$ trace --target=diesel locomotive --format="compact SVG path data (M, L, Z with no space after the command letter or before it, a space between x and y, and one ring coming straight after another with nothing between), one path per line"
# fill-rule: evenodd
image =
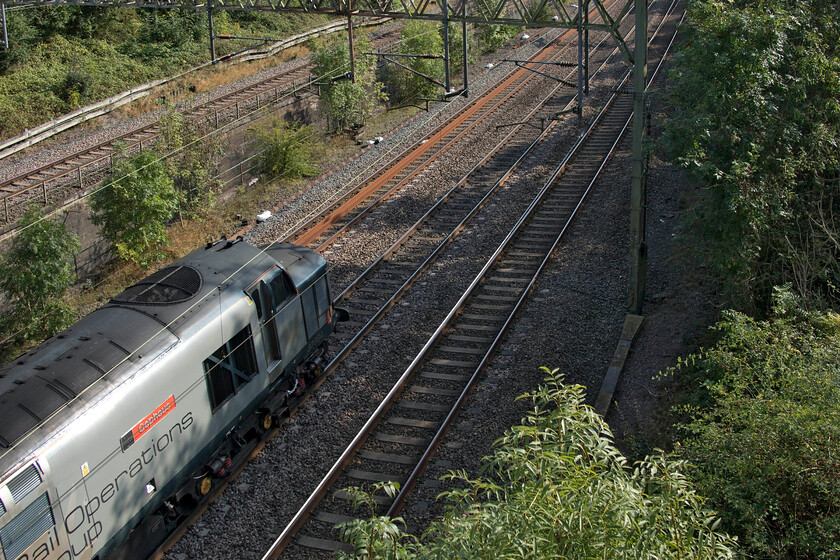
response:
M326 360L327 339L346 312L333 307L326 263L317 253L295 245L281 244L260 249L238 238L210 243L132 286L89 315L0 371L0 560L96 560L146 557L162 540L169 529L197 506L210 492L213 485L235 468L299 395L305 383L318 376Z

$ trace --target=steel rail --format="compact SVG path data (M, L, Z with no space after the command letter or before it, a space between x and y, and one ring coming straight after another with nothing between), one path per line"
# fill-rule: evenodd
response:
M464 184L471 175L475 172L497 151L511 138L523 129L525 124L536 115L538 111L546 106L549 102L549 98L562 89L563 85L558 84L535 106L529 114L525 116L522 122L514 124L511 132L501 141L477 164L460 180L446 196L452 193L455 189ZM421 171L424 167L420 167L364 210L336 230L326 239L318 239L318 245L309 245L319 252L325 249L351 227L359 222L362 218L379 205L389 196L404 183ZM590 81L600 72L604 69L607 63L621 51L618 47L614 47L590 77ZM566 113L577 99L577 92L571 96L568 103L561 108L558 113ZM594 54L611 36L605 33L592 49ZM544 128L543 133L553 128L557 121L553 120ZM443 148L453 145L456 138ZM570 71L567 77L571 76L575 71ZM507 174L514 172L512 167ZM625 36L629 36L629 31Z
M291 543L292 539L302 527L347 466L353 461L362 445L366 442L393 406L417 372L418 367L424 363L437 342L448 327L454 317L461 313L464 304L469 298L473 289L480 284L483 277L492 262L489 262L460 299L408 367L395 383L379 405L359 431L310 496L264 556L262 560L276 560ZM505 240L505 246L513 235L512 231ZM522 227L521 218L515 227ZM429 454L423 453L427 461ZM533 211L533 203L528 211ZM418 474L423 471L415 469ZM464 401L459 399L460 404Z
M294 415L297 409L308 400L312 392L320 387L365 336L410 287L423 271L431 265L434 259L460 232L470 219L513 172L519 164L553 127L553 123L534 139L517 159L467 215L428 255L393 293L371 313L363 313L358 310L353 310L355 316L370 315L360 329L350 336L350 340L342 345L342 348L324 369L323 374L314 381L298 402L290 407L290 416ZM369 279L386 258L398 251L401 245L412 238L412 234L420 228L423 222L427 221L434 211L439 207L465 183L473 173L481 168L482 163L492 158L494 152L503 146L505 141L501 140L496 147L446 193L437 201L433 207L412 226L383 254L342 291L336 299L338 305L347 305L347 298L364 281ZM610 59L620 53L619 48L614 48L591 76L595 77L604 69ZM333 335L334 339L341 341L344 328L358 322L352 319ZM609 38L605 36L595 47L599 47ZM542 106L536 106L529 117L538 112ZM573 96L564 107L568 107L575 101ZM549 99L550 94L544 98L543 103ZM518 127L525 126L521 122ZM560 86L555 86L555 92ZM324 249L320 247L315 250Z
M461 139L461 134L447 141L447 137L465 123L470 130L483 119L489 116L514 93L523 87L528 81L527 79L517 83L517 79L530 77L512 68L495 86L473 101L459 113L453 115L423 139L412 144L391 159L385 166L381 166L350 189L340 198L293 230L286 236L286 240L292 240L296 243L306 245L314 242L331 226L358 208L361 202L373 196L377 197L364 211L354 215L351 221L355 221L380 204L407 181L457 140ZM419 164L407 178L401 179L394 187L386 188L388 182L407 167L415 163ZM556 42L564 38L560 37L541 49L537 55L542 56L559 55L563 52L553 53L549 50L557 47ZM433 148L437 148L427 160L419 159ZM505 90L511 87L515 88L509 95L505 95ZM479 115L479 111L495 101L496 102ZM381 188L385 188L385 193L376 196ZM566 49L569 45L562 45L560 49ZM319 241L318 246L325 245ZM447 142L441 147L441 142ZM469 120L475 116L475 120Z
M468 171L425 213L388 248L340 293L335 301L340 305L365 281L406 243L424 225L456 194L480 171L485 169L494 156L504 147L508 147L511 141L526 125L527 121L546 108L552 101L553 96L562 87L558 85L545 95L541 101L532 109L522 122L516 124L510 130L485 156ZM487 202L519 167L526 158L552 130L557 121L553 121L533 139L527 142L526 146L516 158L484 193L464 217L439 243L424 262L414 271L406 282L396 290L399 294L409 287L412 280L431 264L431 260L463 230L472 218ZM615 47L592 74L593 79L606 67L610 59L621 51ZM574 103L577 96L575 93L562 109L569 109ZM605 35L602 41L595 45L593 52L610 37ZM329 240L316 248L319 252L327 247ZM395 301L393 295L385 305L391 307ZM365 331L372 325L369 323L365 327Z
M417 270L397 291L388 303L381 308L381 315L398 300L400 295L406 291L414 279L420 275L443 249L463 228L493 194L536 146L549 132L555 123L552 123L538 135L509 167L469 213ZM503 139L477 164L413 226L396 242L386 252L377 262L381 262L386 256L394 253L402 243L411 237L411 233L419 228L421 223L438 208L478 169L492 158L493 154L507 142L524 123L520 124ZM216 498L248 463L242 463L224 484L214 489L212 496L202 507L197 509L167 540L152 558L160 558L165 550L172 546L195 520L199 518L208 505ZM333 369L363 336L376 321L372 320L354 338L332 362L328 368ZM327 372L303 397L290 405L289 417L293 416L297 410L309 398L310 392L319 386L328 375ZM279 426L275 426L248 456L252 458L262 449L266 442L275 436L279 430ZM534 107L528 117L532 117L542 108L548 105L552 96L561 86L557 86L545 96L538 106ZM339 295L337 299L341 300L374 269L374 264ZM593 79L605 68L610 58L617 53L619 49L615 48L592 75ZM566 104L567 108L575 101L575 95ZM595 45L594 50L598 49L600 43Z
M512 321L526 300L538 278L547 265L551 256L557 248L571 223L576 216L594 185L611 157L616 151L632 121L634 111L630 111L616 138L576 206L571 213L519 298L510 314L485 355L471 376L467 384L450 412L436 433L417 465L400 490L386 515L392 518L399 513L422 475L431 458L436 452L458 413L504 337ZM457 315L467 297L487 276L492 264L497 263L505 249L511 244L514 236L509 235L490 259L442 324L449 325ZM676 28L648 81L648 88L658 75L677 36ZM572 153L560 164L546 184L538 199L542 200L550 189L556 182L572 157ZM673 0L666 16L662 19L653 33L649 43L653 43L660 33L667 20L667 16L674 12L680 0ZM599 120L616 99L619 93L614 93L597 118ZM530 216L538 203L536 200L523 216L523 220ZM629 81L630 73L628 71L618 89ZM684 10L677 26L684 21L685 14ZM444 331L439 328L433 336L440 337L439 333ZM576 148L582 144L585 138L581 138Z
M255 442L255 448L249 453L246 461L238 465L234 471L221 485L214 487L211 495L176 528L150 557L150 560L158 559L182 537L193 523L200 518L209 505L215 501L246 466L248 462L262 450L267 442L279 432L281 425L289 420L303 404L307 402L314 390L318 388L356 344L347 344L340 355L333 359L316 382L309 386L304 394L289 403L288 416L279 418L280 422L267 433L262 440ZM551 98L549 93L544 99L542 105ZM496 150L504 144L504 139L498 143ZM489 154L481 161L483 162L490 158L493 154ZM362 334L357 334L354 340L362 339ZM541 106L537 106L531 112L536 113ZM396 302L403 290L393 298ZM409 287L411 283L406 283L405 290ZM341 296L339 296L336 303L340 303ZM506 138L510 137L514 132L510 132ZM527 151L519 159L525 158ZM480 167L480 163L473 168ZM387 309L382 309L384 313Z
M378 308L367 321L351 338L325 369L328 375L339 365L378 322L399 300L421 274L435 261L437 257L457 236L519 167L525 159L548 135L553 127L553 123L532 140L516 159L484 194L464 217L433 249L405 280ZM525 124L519 123L447 192L397 240L344 289L336 298L337 305L344 305L348 297L386 263L386 259L392 256L439 210L458 192L473 175L488 163L497 152L508 144L510 140ZM560 86L556 86L529 114L529 118L536 114L546 105ZM609 60L605 60L597 71L592 74L594 78L605 66ZM573 105L576 95L566 103L566 108ZM610 56L618 54L618 49L614 48ZM318 247L317 251L323 250L325 244Z
M547 265L553 253L557 248L565 234L609 160L617 149L632 121L633 115L631 111L595 175L590 182L583 195L566 221L551 247L537 268L484 357L476 368L458 399L438 430L413 471L401 488L386 514L389 518L398 515L413 490L423 474L431 459L436 453L442 441L478 380L506 334L511 323L525 302L537 280ZM492 264L496 263L513 240L510 235L497 250L467 290L469 294L486 278ZM656 78L676 37L675 32L650 79L649 84ZM462 297L441 325L449 326L456 316L466 298ZM568 162L568 158L554 173L544 189L550 188L557 180ZM438 342L443 331L438 329L434 343ZM654 35L663 27L662 20ZM672 9L676 6L677 0L673 0ZM627 82L629 73L622 82ZM684 12L679 22L685 18ZM541 198L546 194L541 192Z

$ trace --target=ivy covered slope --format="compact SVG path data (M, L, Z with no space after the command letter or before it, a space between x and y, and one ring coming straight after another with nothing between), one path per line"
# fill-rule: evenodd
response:
M210 60L207 14L201 10L166 10L122 8L64 7L28 7L6 9L10 49L0 52L0 138L10 137L55 117L151 80L166 77ZM324 21L324 16L246 12L216 11L214 15L214 32L221 34L275 38L288 36ZM216 41L218 55L253 45L253 41L244 42Z
M735 305L758 311L769 307L773 286L789 283L808 306L834 307L840 304L840 226L837 222L840 197L840 5L822 0L769 0L764 2L709 0L693 0L689 5L685 37L672 74L675 84L674 112L669 120L668 143L672 156L709 189L692 225L701 230L708 259L727 279Z

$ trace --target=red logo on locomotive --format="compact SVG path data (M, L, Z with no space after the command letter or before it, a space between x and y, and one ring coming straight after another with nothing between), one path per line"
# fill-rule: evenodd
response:
M151 413L132 428L132 432L134 441L138 440L169 413L175 408L175 399L173 394L165 402L160 405Z

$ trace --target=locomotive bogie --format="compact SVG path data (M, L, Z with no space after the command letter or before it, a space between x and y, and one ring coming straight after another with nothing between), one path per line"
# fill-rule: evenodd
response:
M0 379L0 421L9 420L7 427L0 426L0 465L3 474L0 489L0 560L105 558L122 545L116 556L136 557L135 544L147 545L160 531L207 496L216 479L227 476L287 409L287 401L302 372L316 369L324 362L321 353L335 324L325 261L315 253L289 244L262 251L241 241L199 250L141 282L6 369ZM141 536L127 546L123 544L132 531Z

